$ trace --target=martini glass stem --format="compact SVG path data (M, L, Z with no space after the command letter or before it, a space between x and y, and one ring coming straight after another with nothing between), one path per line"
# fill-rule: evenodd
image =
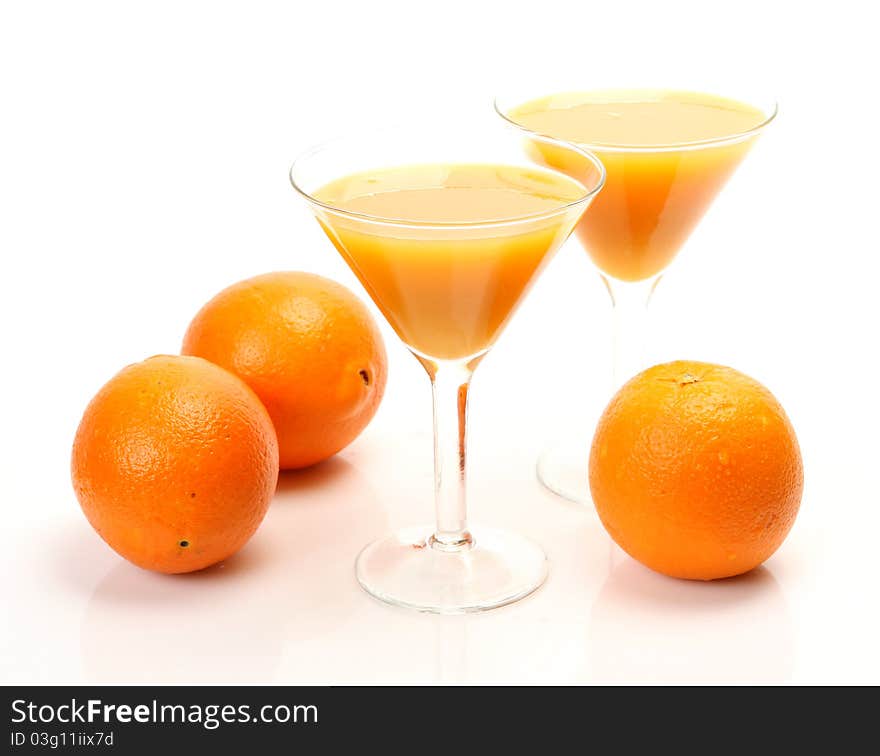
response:
M648 316L648 304L663 274L659 274L646 280L634 282L626 282L602 276L604 282L611 298L613 307L613 382L615 390L632 377L645 368L646 347L649 327Z
M466 453L468 394L473 371L473 362L423 362L432 381L433 402L434 458L436 529L429 542L433 548L445 551L457 551L471 547L474 541L467 528L466 483Z

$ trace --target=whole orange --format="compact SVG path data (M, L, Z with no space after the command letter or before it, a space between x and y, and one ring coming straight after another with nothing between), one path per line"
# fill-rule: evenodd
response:
M803 468L798 444L792 425L778 401L762 384L730 367L691 361L679 361L655 366L630 379L613 398L598 423L590 455L589 479L592 497L603 524L615 542L640 563L672 577L708 580L738 575L755 568L773 554L786 537L798 513L803 485Z
M76 434L72 457L72 482L82 510L99 535L122 556L140 567L166 573L180 573L201 569L231 556L248 541L264 518L276 485L278 470L277 443L270 418L257 397L243 381L222 368L196 357L157 356L126 367L105 384L87 407Z
M203 357L237 374L256 392L268 410L277 432L281 469L303 468L329 458L352 442L373 418L383 395L387 376L387 360L382 335L365 305L347 288L321 276L300 272L278 272L258 276L233 285L216 295L197 313L184 338L182 353Z

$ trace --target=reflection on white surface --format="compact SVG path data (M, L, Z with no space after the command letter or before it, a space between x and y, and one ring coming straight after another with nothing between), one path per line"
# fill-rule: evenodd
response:
M281 654L282 606L267 599L264 590L258 589L254 577L260 573L262 557L251 550L223 566L182 577L167 577L139 571L122 562L99 584L88 605L82 628L82 651L88 677L98 682L255 682L272 679Z
M775 682L797 679L797 669L810 660L804 637L838 623L833 612L817 605L815 592L797 590L817 550L801 527L767 567L738 579L706 583L672 580L648 571L613 546L595 514L544 493L527 466L534 458L528 448L500 463L484 455L472 482L472 499L480 520L528 535L544 547L552 564L547 584L523 601L483 614L447 617L421 614L380 604L356 585L353 560L365 543L430 516L430 439L418 444L387 435L349 450L337 459L308 471L284 474L264 525L250 543L225 565L187 576L162 576L139 570L116 556L74 512L35 537L46 549L27 549L11 583L13 612L7 619L2 674L14 681L139 683L428 683ZM848 669L870 670L870 662L852 652ZM876 637L867 623L850 630L864 639ZM849 570L844 560L822 559L822 564ZM797 622L798 654L792 649Z
M433 623L435 631L435 645L434 652L436 667L434 677L437 683L444 684L459 684L467 680L468 658L468 616L449 616L437 615L434 619Z
M739 577L709 582L677 580L651 572L617 550L613 566L592 608L588 635L590 676L598 680L626 682L782 682L790 678L794 665L793 624L782 588L768 568L762 567Z
M318 638L345 625L351 616L353 601L362 598L351 589L353 553L365 542L386 527L385 518L365 481L349 463L336 459L307 471L283 474L267 522L250 545L226 563L190 575L166 576L148 573L121 561L97 586L88 604L82 627L82 650L88 678L103 682L274 682L285 647Z

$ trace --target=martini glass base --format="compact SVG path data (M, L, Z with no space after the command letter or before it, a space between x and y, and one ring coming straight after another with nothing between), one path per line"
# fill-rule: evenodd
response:
M536 471L539 482L548 490L566 500L592 508L592 501L589 490L588 469L590 441L571 439L560 440L546 448L539 456Z
M455 614L483 611L514 602L530 594L544 583L548 569L546 556L540 547L525 537L505 531L479 528L474 531L472 546L449 552L430 545L433 528L427 527L406 529L369 544L356 559L356 576L361 586L374 597L386 603L425 612Z

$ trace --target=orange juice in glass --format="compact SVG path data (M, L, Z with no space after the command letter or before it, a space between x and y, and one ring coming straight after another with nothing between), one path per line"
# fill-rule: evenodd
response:
M558 247L568 230L565 215L556 213L559 207L578 202L584 186L564 175L532 167L484 164L435 164L406 166L350 175L333 181L314 192L313 197L349 214L319 217L326 232L403 342L419 354L443 360L473 358L489 349L548 257L548 250ZM397 227L392 234L359 216L406 218L413 227ZM480 223L461 233L454 225Z
M566 92L536 96L524 93L496 99L497 112L530 135L546 135L597 154L607 170L606 185L579 223L576 234L605 281L614 305L614 382L618 385L642 369L646 308L657 283L717 195L776 112L775 103L762 104L693 91L670 89L616 89ZM539 462L539 477L549 489L570 500L589 502L586 466L589 439L564 440L543 454ZM581 152L566 149L564 143L535 141L531 149L536 161L576 177L585 166Z

